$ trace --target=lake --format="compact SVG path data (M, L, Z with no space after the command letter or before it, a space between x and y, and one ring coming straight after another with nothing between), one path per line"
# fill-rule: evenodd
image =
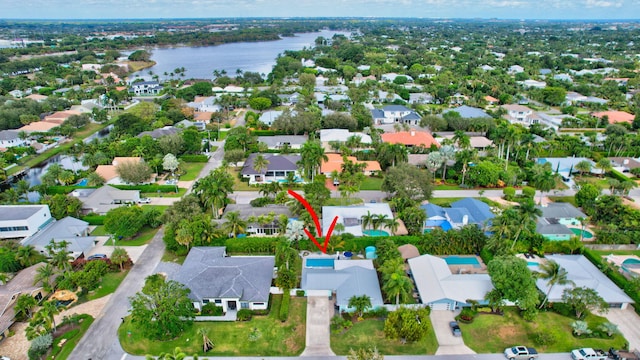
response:
M319 37L331 38L335 34L350 36L350 32L324 30L319 32L297 34L293 37L286 37L273 41L232 43L213 46L197 47L156 48L151 50L151 59L156 61L156 65L133 74L131 78L138 77L150 80L149 70L160 76L161 80L165 78L164 73L171 74L176 68L185 67L185 78L212 79L214 70L225 70L229 76L235 76L237 68L243 71L257 72L266 75L270 73L278 55L284 53L285 50L300 50L314 45L315 39Z

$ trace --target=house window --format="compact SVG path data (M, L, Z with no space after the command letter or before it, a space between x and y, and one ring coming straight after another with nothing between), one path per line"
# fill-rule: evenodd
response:
M247 302L241 302L241 309L249 309L249 303Z
M285 172L283 171L276 171L275 174L275 176L283 177L285 176Z
M28 229L28 227L24 226L15 226L13 227L0 227L0 232L21 231L27 231Z
M209 303L209 299L204 299L203 298L202 303L205 304Z
M272 171L268 171L267 173L266 171L266 176L274 176L274 172Z
M215 304L222 304L222 300L220 299L216 299L214 300Z
M254 305L257 306L264 306L264 303L262 302L255 302Z

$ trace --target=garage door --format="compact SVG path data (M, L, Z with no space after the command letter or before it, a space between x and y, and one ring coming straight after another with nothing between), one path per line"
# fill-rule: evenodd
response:
M430 304L431 309L434 310L450 310L450 304L448 303L432 303L434 304Z

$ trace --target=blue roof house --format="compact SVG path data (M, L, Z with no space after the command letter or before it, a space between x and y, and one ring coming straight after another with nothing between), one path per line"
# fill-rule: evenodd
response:
M491 220L495 216L491 211L488 205L478 200L471 198L466 198L452 203L450 208L446 208L432 204L428 204L421 206L427 216L424 227L426 232L435 228L439 228L445 231L452 229L458 229L469 224L475 224L483 229L490 224Z

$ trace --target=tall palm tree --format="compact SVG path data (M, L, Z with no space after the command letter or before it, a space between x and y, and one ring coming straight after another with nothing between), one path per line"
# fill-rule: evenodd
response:
M362 226L362 227L366 229L371 225L373 224L374 217L376 216L375 214L371 214L370 211L367 211L367 214L362 216L361 220Z
M537 272L536 276L547 281L547 284L549 287L545 295L545 297L539 308L543 308L548 299L550 293L552 289L555 285L560 285L573 284L573 281L568 279L568 272L556 262L552 260L550 260L539 264L540 272Z
M324 149L319 141L314 140L312 141L307 141L301 148L300 153L301 159L299 164L304 170L306 177L313 181L313 179L321 165L323 161L328 161L328 156L325 154Z
M42 282L42 286L44 290L48 292L52 291L51 278L56 274L53 267L49 262L43 266L39 267L36 271L34 278L33 284L35 285L40 282Z
M199 198L201 203L205 206L211 207L213 216L217 219L220 215L220 211L228 202L228 195L233 189L233 177L223 168L218 168L208 175L200 179L194 184L193 191Z
M446 172L447 166L449 161L454 160L455 160L455 150L452 146L446 145L445 145L440 148L438 152L441 154L443 171L442 172L442 180L445 181L446 179Z
M389 218L384 221L383 224L386 228L390 230L391 234L394 235L397 231L399 227L399 223L397 219L393 218Z
M386 223L387 220L389 220L389 218L387 214L377 214L373 216L372 224L373 230L378 230L382 225Z
M461 149L465 150L470 148L471 147L470 138L463 130L456 130L452 139L459 149Z
M32 245L28 245L24 246L19 246L16 252L16 256L19 260L22 266L27 267L35 264L38 259L40 254L38 252Z
M223 226L228 233L232 233L234 238L239 233L243 233L248 223L240 217L240 213L237 211L232 212L227 212L224 216L226 221Z
M531 224L536 222L537 218L542 215L542 210L536 207L535 203L531 200L526 200L518 205L516 208L516 212L518 215L518 224L517 231L512 244L511 248L514 247L519 237L524 229L528 228Z
M358 296L354 295L349 299L348 303L348 307L354 308L359 318L363 317L363 314L367 309L372 307L371 298L367 295L362 295Z
M55 334L56 328L55 315L59 314L60 310L53 301L46 301L42 306L38 312L42 318L48 325L48 327L52 329Z
M270 162L261 154L258 154L253 160L253 166L254 170L261 174L262 174L263 170L267 170L268 166Z
M395 304L398 305L401 299L405 300L409 297L413 287L411 280L402 272L396 272L391 274L388 279L384 282L383 286L383 290L387 296L387 300L391 301L395 297Z

